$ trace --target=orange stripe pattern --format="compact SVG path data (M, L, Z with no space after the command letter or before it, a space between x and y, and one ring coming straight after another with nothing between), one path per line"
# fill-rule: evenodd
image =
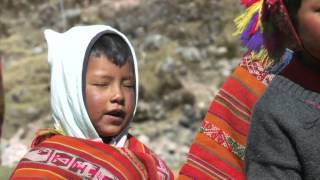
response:
M173 174L166 164L144 145L135 138L131 136L129 138L129 148L118 148L99 142L60 135L55 135L45 138L44 136L36 138L32 148L23 158L19 163L11 177L11 179L81 179L94 179L98 180L111 179L153 179L158 180L173 179ZM42 142L38 142L40 138Z
M235 179L245 179L244 168L244 157L252 110L255 104L264 91L266 87L273 78L265 69L259 61L252 61L250 56L244 56L240 63L229 78L225 82L212 102L210 107L201 125L200 133L198 132L194 141L190 148L187 160L182 167L179 174L179 179L224 179L228 180Z

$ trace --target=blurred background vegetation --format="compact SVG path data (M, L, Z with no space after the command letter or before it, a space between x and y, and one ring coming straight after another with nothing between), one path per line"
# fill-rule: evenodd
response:
M75 25L101 24L110 25L125 33L132 42L136 50L139 61L141 82L140 87L141 91L137 115L132 125L131 133L135 135L158 154L177 172L181 164L185 160L188 149L212 100L220 85L238 62L241 54L237 37L231 36L235 29L233 20L240 10L239 2L234 0L89 0L50 0L46 1L36 0L31 1L23 0L16 1L8 0L0 0L0 54L4 59L3 73L6 109L0 148L2 163L0 170L0 179L7 179L12 169L20 158L26 152L37 129L52 126L52 120L50 112L50 102L49 71L47 63L47 49L42 30L49 28L62 32Z

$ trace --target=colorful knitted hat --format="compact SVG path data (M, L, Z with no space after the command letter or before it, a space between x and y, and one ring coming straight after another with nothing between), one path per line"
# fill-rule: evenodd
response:
M251 60L257 60L262 61L263 65L269 67L273 65L279 61L284 53L286 48L292 48L292 46L301 45L301 42L292 22L285 5L284 0L241 0L241 4L245 6L246 10L243 14L236 18L235 21L237 28L236 35L240 35L240 38L243 45L248 48L248 50L252 57Z

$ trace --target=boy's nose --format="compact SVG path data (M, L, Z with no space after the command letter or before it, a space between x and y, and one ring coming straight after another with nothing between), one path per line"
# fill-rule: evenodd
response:
M122 105L124 104L124 96L122 91L120 87L118 86L116 87L115 88L114 86L112 95L111 100L111 102L116 103L118 103Z

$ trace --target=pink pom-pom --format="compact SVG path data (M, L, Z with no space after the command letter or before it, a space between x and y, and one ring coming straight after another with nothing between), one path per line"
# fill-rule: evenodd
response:
M241 0L241 4L245 6L246 8L259 1L261 0Z

